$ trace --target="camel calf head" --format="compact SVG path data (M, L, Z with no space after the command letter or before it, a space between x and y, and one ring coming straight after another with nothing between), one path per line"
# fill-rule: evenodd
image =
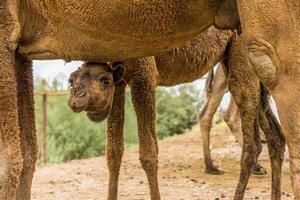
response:
M107 117L110 112L113 101L114 87L121 79L124 71L122 65L117 63L112 65L112 66L107 63L96 63L88 62L81 67L70 75L69 81L71 86L70 95L68 103L69 107L75 112L80 112L85 111L89 119L95 122L99 122L103 121Z

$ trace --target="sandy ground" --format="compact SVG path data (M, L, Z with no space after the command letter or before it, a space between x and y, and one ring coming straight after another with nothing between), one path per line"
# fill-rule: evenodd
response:
M232 199L239 174L239 167L240 149L233 137L225 128L214 130L212 138L212 155L218 165L222 167L225 171L225 175L208 175L204 173L201 136L197 126L195 129L185 134L168 138L159 142L160 153L159 156L159 180L162 200L211 200ZM48 165L38 168L35 174L33 185L33 200L105 200L107 193L107 186L108 172L104 156L103 157L72 161L67 163ZM124 200L144 200L149 199L147 180L138 160L138 148L133 148L125 152L120 178L119 193L119 199ZM260 162L268 171L268 175L262 177L252 176L246 192L245 199L270 199L270 169L266 147L264 144L264 149L260 158ZM288 161L285 160L283 172L282 191L282 199L293 199L289 177L289 172Z

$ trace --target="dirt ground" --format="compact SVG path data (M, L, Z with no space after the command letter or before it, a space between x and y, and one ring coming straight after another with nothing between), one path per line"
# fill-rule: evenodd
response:
M225 170L225 175L208 175L204 173L201 136L197 125L195 129L185 134L168 138L159 142L159 180L162 199L169 200L213 200L232 199L239 174L239 168L240 148L235 140L226 128L218 128L213 131L212 142L212 155L216 163ZM33 200L105 200L107 193L107 186L108 172L104 156L102 157L73 161L63 164L55 164L43 166L38 168L35 174L33 185ZM149 199L147 180L138 160L138 148L134 148L125 151L120 177L119 192L119 199L124 200L144 200ZM264 149L260 158L260 163L268 169L268 174L262 177L252 176L246 192L245 199L270 199L270 171L269 162L266 145L264 145ZM289 171L288 162L286 158L284 165L282 187L282 199L293 199L289 177Z

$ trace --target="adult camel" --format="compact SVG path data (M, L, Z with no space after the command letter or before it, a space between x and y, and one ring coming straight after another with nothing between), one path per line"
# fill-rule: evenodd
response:
M149 56L179 45L192 38L213 24L222 28L233 28L239 23L235 1L229 0L202 0L180 1L151 0L131 1L109 0L84 0L80 1L62 0L1 0L0 5L0 63L1 67L0 78L0 161L0 199L10 200L19 199L25 200L30 199L30 189L37 156L37 152L33 103L32 59L94 60L101 61L109 61L124 60L129 58Z
M285 139L289 148L291 175L292 187L293 185L294 198L300 200L300 106L299 102L300 94L300 13L299 15L300 7L299 0L255 0L251 1L245 0L238 0L238 5L244 38L248 50L249 60L256 71L256 73L273 97L276 103ZM250 167L255 152L253 136L252 139L245 143L243 150L244 152L248 149L253 149L252 154L243 154L241 162L249 164L242 166L246 168ZM242 171L239 185L243 185L248 180L241 178L245 175ZM242 198L242 194L237 190L235 196L237 198Z

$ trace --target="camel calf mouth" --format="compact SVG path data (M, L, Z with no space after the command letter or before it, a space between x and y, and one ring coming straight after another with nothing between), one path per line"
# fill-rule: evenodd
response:
M78 97L80 98L74 97L70 97L68 102L68 106L72 109L73 112L78 113L79 113L87 109L89 101L89 99L85 97Z
M101 122L105 120L105 118L106 120L108 116L110 113L111 109L110 107L103 110L99 111L87 111L87 115L90 120L94 122Z

